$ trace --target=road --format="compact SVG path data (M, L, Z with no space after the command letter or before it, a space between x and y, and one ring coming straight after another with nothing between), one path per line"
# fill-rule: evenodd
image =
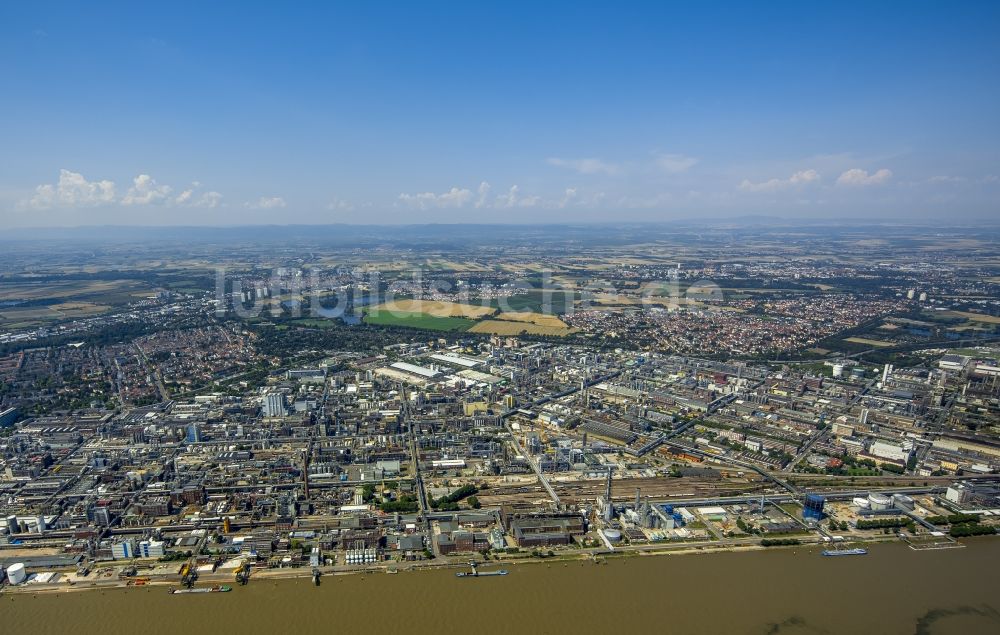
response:
M405 384L399 384L401 400L400 412L408 432L411 461L415 489L417 497L420 515L424 520L426 533L425 538L429 548L436 551L434 544L431 521L429 514L429 507L426 496L426 491L420 470L416 436L413 426L412 416L410 415L408 395Z
M560 503L560 499L544 474L540 469L537 461L532 458L521 444L519 439L511 427L507 419L503 419L504 427L510 435L513 442L517 447L519 453L526 457L529 464L539 480L542 486L544 487L553 503L558 506Z
M140 345L132 343L137 352L137 355L143 367L153 378L162 401L168 401L170 397L169 393L165 387L162 380L162 375L157 367L151 363Z
M503 412L500 416L506 430L510 435L520 454L526 457L530 466L555 505L560 505L560 498L538 466L537 462L532 459L509 424L508 418L517 413L517 408ZM534 400L530 407L536 407L552 401L578 392L582 388L575 386L566 390ZM616 371L585 382L583 387L589 387L620 375L622 371Z
M951 395L946 403L942 406L941 410L933 422L927 426L927 431L924 437L927 441L926 445L921 446L917 453L916 465L920 465L926 457L932 447L934 439L939 436L944 428L945 421L950 413L956 396Z
M675 440L664 440L664 445L681 450L685 453L704 458L720 463L751 470L796 496L800 494L800 490L796 487L776 474L763 469L755 464L730 457L707 452L693 445Z
M815 444L829 436L829 426L821 430L818 430L806 443L800 451L785 467L782 471L787 473L793 471L794 467L804 459L808 455ZM855 395L847 405L837 410L832 417L850 413L851 410L875 384L877 380L873 379L861 390Z

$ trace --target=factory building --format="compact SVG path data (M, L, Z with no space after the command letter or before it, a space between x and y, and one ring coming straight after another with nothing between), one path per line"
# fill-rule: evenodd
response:
M391 368L418 376L427 379L432 379L437 377L441 374L437 370L405 362L396 362L390 365Z
M115 542L111 547L111 557L116 560L127 559L138 558L134 539L126 539L119 542Z
M906 442L902 444L896 444L879 441L875 441L870 447L868 451L872 456L906 464L912 453L912 442Z
M285 405L284 395L276 392L266 393L263 400L263 415L268 418L284 416L286 412Z
M164 541L144 540L138 543L137 557L144 558L162 558L165 554Z
M962 483L957 483L948 487L945 497L946 500L957 505L961 505L967 502L971 493L971 489Z
M824 517L825 497L815 494L810 494L806 496L803 508L803 518L819 521Z
M578 514L569 514L555 513L553 514L523 515L515 515L507 518L508 530L519 547L528 547L570 544L574 536L586 533L586 524L584 518Z

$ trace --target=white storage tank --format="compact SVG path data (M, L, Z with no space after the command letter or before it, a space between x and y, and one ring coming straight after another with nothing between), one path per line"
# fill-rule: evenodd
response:
M873 493L869 495L869 501L871 510L876 511L884 511L892 508L892 500L890 497L882 494Z
M611 529L605 529L604 532L605 537L607 538L609 542L614 543L620 542L621 538L621 533L619 530Z
M16 585L24 582L27 578L27 574L23 563L16 563L7 568L7 575L11 584Z

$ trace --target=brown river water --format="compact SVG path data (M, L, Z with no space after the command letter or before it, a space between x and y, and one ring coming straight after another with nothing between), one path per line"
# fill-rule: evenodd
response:
M816 548L732 553L613 558L602 564L584 562L513 565L507 577L456 579L454 569L323 577L318 588L308 578L279 580L258 578L225 594L169 595L164 587L98 590L49 594L0 594L0 633L148 634L307 633L592 633L903 634L1000 633L1000 539L970 539L967 548L917 553L900 544L873 545L868 556L822 557Z

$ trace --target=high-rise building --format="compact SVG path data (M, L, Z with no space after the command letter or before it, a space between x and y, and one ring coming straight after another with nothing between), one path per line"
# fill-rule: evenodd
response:
M280 417L285 415L285 410L284 395L276 392L272 392L265 395L263 405L263 413L265 417Z
M94 508L94 521L98 526L107 527L111 525L112 517L110 508L106 505L99 505Z
M197 422L192 422L187 426L186 441L189 443L196 443L201 441L199 428Z

